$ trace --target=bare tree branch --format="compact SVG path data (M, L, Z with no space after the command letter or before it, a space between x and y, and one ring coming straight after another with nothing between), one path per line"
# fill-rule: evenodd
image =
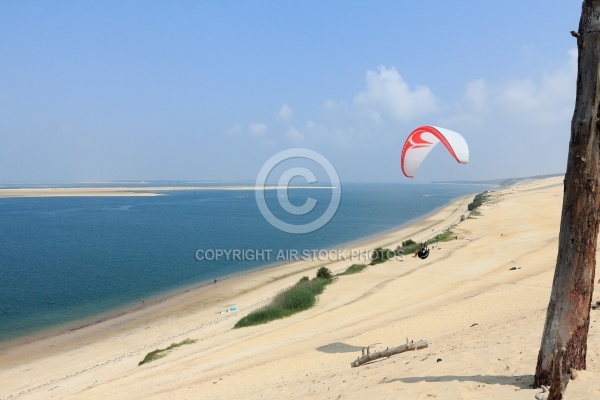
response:
M362 356L358 358L351 363L351 367L357 367L365 363L384 357L390 357L393 355L397 354L411 350L417 350L428 347L428 341L423 340L416 342L412 342L408 343L408 338L407 343L403 345L389 349L377 352L371 354L369 348L363 348L362 352Z

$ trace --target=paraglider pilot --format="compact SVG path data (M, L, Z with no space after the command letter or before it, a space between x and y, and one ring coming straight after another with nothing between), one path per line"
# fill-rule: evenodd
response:
M428 246L426 242L421 249L416 251L413 257L417 257L417 256L421 259L426 259L428 256L430 251Z

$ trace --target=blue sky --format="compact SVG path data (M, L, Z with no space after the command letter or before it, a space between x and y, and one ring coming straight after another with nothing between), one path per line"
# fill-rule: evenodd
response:
M334 166L343 181L407 182L398 167L400 150L407 135L419 125L438 125L462 133L471 148L470 164L458 165L439 147L432 152L413 181L501 178L565 172L577 70L576 42L568 31L577 30L582 3L575 1L344 1L22 1L0 1L0 182L62 182L140 180L253 181L268 157L287 148L302 147L322 153Z

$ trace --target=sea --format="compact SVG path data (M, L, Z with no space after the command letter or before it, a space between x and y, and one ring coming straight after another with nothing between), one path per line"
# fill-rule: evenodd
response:
M343 185L339 207L329 222L313 232L298 234L284 232L270 224L261 213L253 190L222 190L216 189L170 191L154 197L68 197L0 198L0 343L38 333L48 329L70 324L112 311L127 308L145 299L197 285L204 285L227 276L267 267L274 267L286 261L275 256L282 254L314 254L318 251L339 248L344 244L395 229L439 209L458 197L480 193L493 187L480 185L458 184L356 184ZM315 201L312 217L325 213L334 189L305 187L288 189L289 204L299 206L309 201ZM302 224L308 215L287 215L278 198L282 194L275 190L266 190L264 199L275 216L292 224ZM176 186L189 184L161 182L146 185Z

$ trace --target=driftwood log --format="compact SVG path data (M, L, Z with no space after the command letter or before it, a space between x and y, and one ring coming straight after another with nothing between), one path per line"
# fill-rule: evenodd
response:
M412 350L417 350L422 349L428 347L428 342L424 340L409 343L407 338L407 343L403 345L389 349L384 350L373 353L370 353L369 347L363 348L362 352L362 356L358 358L351 363L351 367L357 367L371 361L381 358L386 357L388 358L396 354Z

